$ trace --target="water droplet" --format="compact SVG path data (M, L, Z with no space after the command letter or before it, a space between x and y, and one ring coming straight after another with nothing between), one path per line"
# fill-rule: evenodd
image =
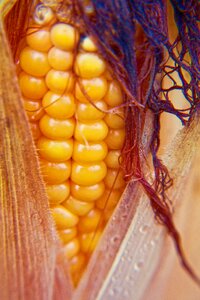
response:
M154 242L156 241L152 240L150 241L150 245L154 247L156 243Z
M138 261L140 262L135 263L134 268L135 271L140 271L143 266L143 261Z
M111 243L115 244L116 243L119 241L120 237L117 235L113 236L111 239Z
M149 230L149 225L145 224L141 226L139 230L140 232L144 234L148 232Z
M127 219L127 214L122 214L120 217L121 220L123 221Z

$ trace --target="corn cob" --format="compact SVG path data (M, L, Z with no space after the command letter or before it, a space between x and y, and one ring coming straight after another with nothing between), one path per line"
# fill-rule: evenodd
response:
M45 182L53 217L60 237L63 244L63 250L69 262L72 277L75 285L78 281L81 273L85 268L88 258L92 253L105 225L118 201L123 191L125 184L120 166L120 156L125 137L124 120L124 110L118 107L123 103L123 95L119 84L110 74L107 64L98 52L97 48L91 37L85 36L75 26L58 21L50 7L39 4L35 9L34 15L31 26L27 31L24 47L20 51L19 60L20 68L19 83L24 100L24 106L28 116L39 157L43 177ZM105 207L109 209L104 213Z

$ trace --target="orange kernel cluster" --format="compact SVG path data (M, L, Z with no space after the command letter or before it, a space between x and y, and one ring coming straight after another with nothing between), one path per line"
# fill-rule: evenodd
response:
M74 26L57 21L54 15L49 14L45 11L48 22L44 20L45 27L40 19L35 18L36 29L32 27L27 30L25 47L21 51L19 59L21 70L19 77L19 83L24 100L24 106L28 116L40 159L41 171L44 179L53 217L55 221L59 235L64 245L63 251L69 261L72 277L76 283L85 267L88 255L93 251L107 220L117 203L123 191L125 185L120 167L120 156L125 136L123 109L119 108L113 113L106 112L123 103L123 96L119 83L109 75L107 64L98 52L94 43L90 37L82 37L79 32ZM109 211L104 215L105 207Z

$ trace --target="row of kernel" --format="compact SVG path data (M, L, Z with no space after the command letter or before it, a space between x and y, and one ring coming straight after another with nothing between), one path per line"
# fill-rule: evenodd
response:
M84 175L88 177L88 182L79 181L79 188L85 184L88 191L92 190L91 197L88 192L88 197L81 197L82 200L87 202L88 198L94 204L98 198L100 198L104 192L105 188L103 181L106 175L107 169L104 160L107 154L107 146L104 141L107 135L108 131L107 125L103 119L104 115L103 110L104 112L107 108L106 102L102 101L107 92L107 81L103 74L105 71L106 66L103 60L95 53L85 53L83 52L78 54L75 66L75 73L79 76L76 83L75 94L78 101L76 117L78 125L75 134L76 143L77 147L74 151L73 159L84 167L88 168L89 173ZM97 208L92 208L86 215L81 217L78 226L80 244L82 253L88 254L91 253L94 248L100 234L97 234L96 230L98 227L101 217L101 211ZM95 169L100 171L97 177L95 175ZM96 196L94 193L95 190Z
M39 124L40 129L43 136L38 139L37 145L41 158L41 168L44 179L47 183L46 187L49 198L51 204L57 204L63 201L69 196L70 192L69 178L71 173L71 158L73 150L73 141L71 138L74 132L75 124L73 117L75 110L75 102L73 96L65 93L73 90L73 79L70 73L63 70L69 70L72 66L73 56L72 52L69 52L59 49L59 35L64 30L72 28L63 24L59 24L52 27L50 31L44 30L38 30L27 35L27 42L29 46L24 48L20 55L20 64L24 72L21 77L23 95L38 99L43 97L42 103L45 113L40 119ZM79 242L75 235L76 231L75 227L79 218L61 205L57 205L54 209L53 212L58 230L71 230L71 238L75 237L66 244L66 253L69 259L79 250ZM29 86L29 91L27 88L25 80L28 80ZM54 33L58 29L58 36ZM34 87L38 88L36 94ZM41 42L43 40L43 47Z
M106 223L108 220L120 198L125 185L123 177L123 173L120 169L120 160L121 150L123 146L125 135L125 130L124 113L123 108L119 108L123 101L122 93L119 84L115 81L111 81L109 87L108 92L105 98L107 104L109 109L114 109L114 112L106 115L104 119L109 129L108 136L107 134L106 142L108 146L108 153L105 159L105 164L106 162L108 168L107 175L104 180L106 188L104 195L96 201L96 207L104 211L104 219Z

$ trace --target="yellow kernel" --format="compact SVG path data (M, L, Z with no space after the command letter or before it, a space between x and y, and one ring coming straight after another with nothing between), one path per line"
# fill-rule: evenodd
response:
M27 30L26 40L27 44L33 49L38 51L47 52L52 46L52 44L50 38L50 34L49 30L43 29L38 30L37 28L31 28Z
M110 189L114 188L115 189L119 189L125 186L125 182L123 178L123 172L118 170L119 169L108 169L107 172L106 176L104 180L105 183L108 188Z
M65 51L55 47L53 47L48 53L48 59L50 66L54 69L64 71L68 70L72 68L73 62L74 57L72 52Z
M80 244L78 239L76 238L75 238L69 242L63 247L63 251L67 259L71 259L73 256L77 255L80 249Z
M73 140L71 139L64 141L55 141L42 137L38 140L37 145L37 146L39 153L43 158L52 162L62 162L67 160L71 158L73 151Z
M28 99L24 99L24 108L29 119L29 121L33 122L37 121L42 117L44 113L41 104L41 102L29 100Z
M51 69L47 74L46 77L46 83L48 87L52 92L59 93L66 93L72 91L72 90L74 86L74 78L72 74L73 73Z
M58 230L58 235L59 233L60 238L64 244L68 243L70 241L74 238L75 238L77 234L77 230L76 227L71 227L73 228L69 228L62 230Z
M109 106L114 107L115 107L123 103L123 97L121 89L119 83L116 81L112 81L109 85L107 94L105 96L105 100Z
M79 218L68 210L63 206L62 205L58 205L52 208L51 209L53 218L54 218L56 225L58 229L67 229L76 226L79 220Z
M83 78L90 79L92 78L97 77L103 74L106 68L106 64L105 63L97 54L93 53L79 53L76 58L75 65L75 71L77 75Z
M75 121L73 118L64 120L59 120L51 117L46 114L41 118L41 119L39 123L41 132L48 138L53 139L67 139L71 138L74 132L75 125Z
M112 129L110 130L109 131L107 137L105 141L107 144L108 148L115 150L120 149L122 148L124 143L125 137L125 131L124 129L120 129L116 130Z
M102 99L106 94L108 85L107 82L107 80L103 77L96 77L98 78L86 79L80 79L76 82L75 89L75 96L79 101L84 103L88 103L88 99L90 101L98 101Z
M119 168L120 163L119 158L120 160L121 151L119 150L112 150L108 151L108 153L105 159L105 163L107 164L107 167L112 168Z
M79 275L80 272L83 268L86 262L86 260L85 256L81 253L79 253L79 254L75 256L69 261L70 269L70 273L75 274L78 272Z
M84 122L94 121L102 119L105 115L106 114L102 111L106 111L107 110L107 106L105 102L103 101L98 101L96 102L95 103L95 107L93 104L89 103L78 103L77 105L76 112L76 116L77 120Z
M85 253L92 253L94 251L101 236L102 232L103 231L100 230L92 232L88 233L85 233L81 234L80 239L80 247L82 252Z
M73 116L75 112L75 105L74 98L72 94L57 94L50 91L48 91L45 95L43 99L42 104L46 112L52 117L59 119L65 119L69 118Z
M47 91L47 88L45 82L43 78L37 78L27 74L25 72L21 72L19 75L19 83L20 89L22 93L24 96L33 100L38 100L42 98Z
M81 142L97 142L101 141L105 139L108 133L108 128L106 124L103 120L99 120L95 122L86 123L78 122L76 124L74 136L75 136L75 139Z
M23 49L20 54L20 65L22 69L26 72L31 75L40 77L45 76L50 69L50 66L48 62L47 54L43 52L41 52L34 50L29 47L27 47Z
M86 144L75 141L74 140L74 145L73 156L72 156L75 161L88 163L98 161L103 161L107 154L107 146L105 142L93 143L86 143Z
M66 182L61 184L51 185L46 185L46 190L48 197L50 205L56 205L61 203L66 199L69 197L70 191L70 186L69 181Z
M71 192L72 196L81 201L89 202L93 202L95 201L104 194L105 188L105 184L102 182L100 182L96 184L88 186L83 186L76 184L75 185L72 181L71 186Z
M103 180L106 175L107 170L106 165L102 160L101 162L97 162L92 164L86 164L74 162L72 164L71 180L75 183L79 185L83 185L85 186L89 185L93 185L100 182L102 180Z
M82 49L88 52L93 52L97 51L97 47L96 46L90 37L85 37L82 42L81 45Z
M106 123L110 128L115 129L120 129L125 127L124 115L123 110L119 110L115 113L110 113L106 114L105 118L104 119Z
M67 51L74 50L74 49L78 42L79 38L79 34L75 27L72 26L67 24L62 23L58 23L53 26L50 33L52 43L57 47L63 50L69 50Z
M95 203L96 207L102 210L113 209L116 205L120 199L120 198L122 194L122 190L120 189L106 189L104 193Z
M34 140L36 140L41 136L41 132L39 127L38 122L36 123L31 122L30 124L32 135Z
M95 231L100 224L101 216L101 211L99 209L95 208L91 210L90 211L86 216L80 217L80 219L78 225L78 230L85 233Z
M69 160L65 162L56 163L47 161L42 159L40 159L41 173L42 171L43 179L49 184L59 184L64 182L70 177L71 171L71 161Z
M94 204L92 203L80 201L75 198L71 196L66 200L66 201L61 204L64 206L73 213L78 216L84 216L86 214L93 208Z

